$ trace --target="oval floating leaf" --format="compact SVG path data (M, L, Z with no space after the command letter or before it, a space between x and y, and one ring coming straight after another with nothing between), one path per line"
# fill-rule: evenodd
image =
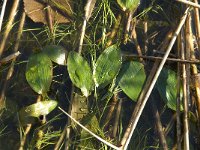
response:
M43 50L44 53L47 54L52 61L60 65L66 65L66 57L67 53L65 49L64 48L64 47L57 45L47 45L49 46L45 46Z
M156 83L156 87L159 93L162 98L166 103L169 108L173 110L176 110L176 106L177 90L177 77L175 72L169 69L165 69L165 67L161 72L161 73ZM181 107L181 111L183 109L182 105Z
M91 91L92 89L93 91L93 85L94 85L92 77L92 72L90 67L86 60L79 54L75 52L71 51L69 54L67 61L68 66L68 70L70 78L75 86L76 86L81 89L82 92L84 96L88 97Z
M33 90L39 94L44 94L48 91L52 81L52 63L49 57L45 55L46 54L39 52L41 53L36 53L31 56L30 57L27 64L26 71L26 78L29 84L32 88Z
M55 109L57 105L57 101L53 100L44 100L46 101L41 101L34 104L33 104L21 109L19 112L20 116L23 117L38 117L42 115L46 115L50 113L51 111Z
M102 88L106 86L110 83L111 83L114 78L118 73L120 69L121 65L121 56L119 47L117 45L113 45L104 50L98 59L95 65L94 72L94 79L96 87L100 87Z
M124 11L128 10L131 11L135 10L138 6L140 2L140 0L117 0L117 2L123 10Z
M127 62L122 65L122 69L120 71L119 75L117 79L119 83L120 88L122 89L125 94L133 100L136 101L141 91L146 78L146 74L145 73L143 64L135 61L130 61L132 62Z

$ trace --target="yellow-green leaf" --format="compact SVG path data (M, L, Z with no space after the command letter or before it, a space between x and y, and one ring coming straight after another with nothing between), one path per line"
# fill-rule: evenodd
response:
M138 6L140 2L140 0L117 0L117 2L123 10L124 11L128 10L131 11L135 10Z

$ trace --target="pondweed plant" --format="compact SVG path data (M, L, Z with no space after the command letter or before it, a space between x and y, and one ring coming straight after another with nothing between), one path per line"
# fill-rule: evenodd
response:
M73 150L78 149L150 149L177 149L188 147L188 142L194 144L198 147L198 143L188 139L186 122L191 124L191 136L195 136L198 142L198 123L197 103L194 94L191 104L191 110L187 110L186 101L187 93L193 92L198 89L196 83L191 89L188 82L182 83L182 80L185 64L199 65L199 61L195 59L185 58L176 52L176 46L169 57L176 56L175 58L164 58L171 63L162 67L158 74L156 73L165 49L170 51L172 47L170 40L174 41L174 30L168 30L169 26L165 27L165 20L175 19L178 24L182 16L182 12L175 18L165 11L165 5L179 7L173 2L161 2L154 0L147 2L136 0L101 0L78 0L32 1L24 0L24 5L19 8L19 14L25 10L27 16L24 27L22 16L19 25L20 31L10 32L10 37L5 36L6 30L1 33L1 43L7 42L16 51L20 51L20 58L12 57L4 63L4 56L12 56L12 52L4 47L4 55L0 56L0 73L2 78L1 82L0 113L0 149L69 149ZM154 76L158 77L148 104L142 102L151 87ZM180 40L187 41L182 32L177 42L177 49L182 49ZM166 37L159 33L159 29L166 30ZM137 124L136 131L132 135L133 124ZM154 16L164 14L165 18L158 19ZM136 118L141 116L140 111L144 112L138 124ZM183 17L182 21L186 20L189 10ZM143 51L143 44L147 45L147 49ZM143 25L145 31L147 36L143 36ZM181 122L183 113L185 120ZM13 6L18 1L13 0ZM173 23L173 29L178 25ZM40 22L46 25L39 24L33 22ZM179 62L179 68L175 64ZM190 146L193 150L196 146ZM16 34L18 38L14 41ZM145 111L142 110L146 104ZM4 146L5 142L10 144ZM11 30L16 30L16 26Z

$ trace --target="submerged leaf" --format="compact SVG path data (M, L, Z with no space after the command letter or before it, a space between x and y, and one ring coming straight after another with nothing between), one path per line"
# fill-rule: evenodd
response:
M68 70L70 78L75 86L76 86L81 89L82 92L84 96L88 97L90 93L93 89L93 85L94 85L92 77L92 72L90 67L86 60L79 54L75 52L71 51L69 54L67 61L68 66Z
M49 5L50 13L52 21L58 23L66 23L70 22L70 17L72 14L72 8L71 10L72 2L69 0L59 0L49 1L46 3L45 1L39 0L23 0L24 4L24 8L27 15L35 22L41 22L45 24L49 23L48 22L47 13L47 4Z
M177 92L177 77L175 72L169 69L165 69L165 67L161 72L161 73L156 83L156 87L159 92L159 93L162 98L166 103L169 108L173 110L176 110L176 106ZM181 109L182 111L182 107L181 105Z
M119 75L117 79L119 83L120 88L124 91L123 92L133 100L136 101L141 91L146 78L146 74L145 73L143 64L135 61L130 61L132 62L127 62L122 65L122 69L120 71Z
M49 90L52 80L53 73L52 72L52 63L48 56L47 56L43 53L39 52L41 53L36 53L29 57L29 58L26 69L26 78L29 84L32 88L33 90L39 94L44 94Z
M128 10L131 11L135 10L138 6L140 2L140 0L117 0L117 2L123 10L124 11Z
M121 65L121 56L119 47L117 45L113 45L104 50L98 59L95 65L94 72L94 79L96 87L98 87L102 88L106 86L110 83L112 82L112 81L118 73L120 69Z
M64 47L57 45L47 45L49 46L45 46L43 50L44 53L47 54L52 61L60 65L66 65L66 57L67 53L65 49L64 48Z

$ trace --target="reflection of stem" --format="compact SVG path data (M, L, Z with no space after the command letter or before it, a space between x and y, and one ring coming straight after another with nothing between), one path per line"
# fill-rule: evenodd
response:
M116 21L110 35L109 34L107 45L106 43L106 47L110 46L112 43L113 38L115 37L119 29L119 28L122 18L121 14L120 13L117 17Z
M17 8L19 3L19 0L14 0L12 8L10 14L7 25L6 24L6 28L1 41L0 42L0 59L1 57L1 56L5 47L6 42L8 37L8 35L10 32L12 28L12 26L16 13Z
M131 35L133 40L136 47L136 49L138 53L139 57L140 56L142 56L142 51L137 39L136 26L137 22L136 19L133 23L133 25ZM144 62L143 61L142 57L140 57L140 62Z
M105 126L107 126L107 125L110 121L112 116L117 103L117 96L115 93L114 95L111 102L110 107L107 114L105 121Z
M134 12L132 11L130 12L128 12L128 17L126 27L125 29L124 42L126 44L128 40L129 36L130 26L132 18Z
M61 134L60 138L59 139L54 148L54 150L59 150L61 145L62 145L63 142L66 136L66 134L68 126L66 125L62 133Z
M23 136L20 142L20 145L19 150L24 150L24 146L26 141L26 138L31 129L32 125L30 124L28 124L26 128Z
M165 54L163 58L163 59L159 65L159 66L156 71L154 75L154 73L148 78L143 90L140 95L138 99L137 106L136 104L137 109L134 109L133 113L128 126L123 137L121 142L122 148L122 149L126 150L131 139L133 133L140 117L142 113L148 99L151 93L163 67L172 48L176 40L177 36L182 28L183 24L184 25L187 15L189 11L189 8L187 8L175 32L168 46Z
M168 150L168 147L165 136L163 129L163 127L160 119L160 115L156 106L155 107L156 102L150 101L151 102L151 106L153 114L155 119L156 125L156 129L158 133L160 140L160 142L162 146L163 150ZM151 99L154 100L156 99Z
M122 103L122 99L120 99L118 103L118 106L116 112L115 119L113 127L113 132L112 136L115 137L116 137L118 127L119 121L121 110Z
M2 87L2 90L0 92L0 106L4 104L5 90L6 92L7 85L10 79L13 74L14 69L14 65L16 58L13 58L11 65L7 73L5 82L4 83ZM16 52L18 51L20 38L21 38L23 28L25 20L25 16L26 16L25 12L23 12L21 18L18 31L16 42L14 46L14 50L12 51Z
M144 22L144 46L143 51L144 49L144 53L145 55L148 49L148 40L147 35L148 27L148 23L146 19Z

